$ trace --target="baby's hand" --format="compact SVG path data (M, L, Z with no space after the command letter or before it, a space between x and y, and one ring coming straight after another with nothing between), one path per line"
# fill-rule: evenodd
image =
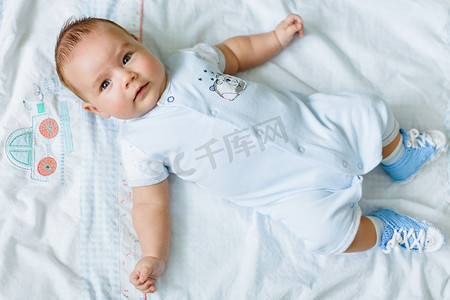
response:
M145 256L139 260L135 267L134 271L130 275L129 281L139 290L144 293L153 293L156 291L156 287L154 285L156 281L163 272L165 268L165 263L163 260L153 257L149 256Z
M282 47L283 48L287 46L290 42L296 33L300 38L304 36L303 26L303 22L300 16L295 14L291 14L277 26L275 30L275 33Z

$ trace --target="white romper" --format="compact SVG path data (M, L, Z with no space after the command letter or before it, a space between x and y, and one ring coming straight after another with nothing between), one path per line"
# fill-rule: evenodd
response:
M302 100L293 92L272 89L264 85L223 74L225 59L219 49L200 43L193 48L177 52L167 59L168 84L156 107L145 115L139 118L122 122L119 137L122 158L129 185L133 187L156 184L167 178L169 171L241 206L251 207L262 213L280 221L304 241L308 250L324 254L340 253L346 250L353 240L359 225L361 213L358 203L361 197L361 175L370 171L381 162L382 140L396 130L394 116L383 100L373 96L345 93L337 95L314 94Z

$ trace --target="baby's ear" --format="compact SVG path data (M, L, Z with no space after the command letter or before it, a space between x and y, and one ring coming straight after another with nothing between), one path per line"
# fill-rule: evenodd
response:
M106 113L101 111L93 105L91 103L85 102L82 105L83 108L88 111L96 114L102 117L107 119L111 117L112 116Z

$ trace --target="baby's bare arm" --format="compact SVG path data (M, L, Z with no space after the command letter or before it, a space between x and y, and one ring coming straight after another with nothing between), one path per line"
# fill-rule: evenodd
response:
M267 33L245 36L239 36L231 38L216 46L221 50L225 57L226 61L226 65L224 73L232 75L240 71L246 70L258 66L280 52L282 48L288 45L295 34L303 38L303 22L299 15L291 14L277 26L275 30Z
M157 279L163 272L169 255L170 237L171 229L169 183L167 178L160 183L149 186L133 188L133 202L132 217L135 230L138 236L142 251L142 258L137 264L130 276L130 280L137 288L143 292L153 292L157 289L153 286Z

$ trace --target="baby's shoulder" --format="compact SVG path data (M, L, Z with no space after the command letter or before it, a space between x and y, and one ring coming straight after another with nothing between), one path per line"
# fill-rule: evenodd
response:
M206 66L213 66L219 70L223 71L225 67L225 58L220 50L217 48L207 44L201 43L194 46L195 47L181 49L177 51L170 56L166 62L166 66L173 72L179 69L184 68L190 68L193 66L197 66L201 65Z

